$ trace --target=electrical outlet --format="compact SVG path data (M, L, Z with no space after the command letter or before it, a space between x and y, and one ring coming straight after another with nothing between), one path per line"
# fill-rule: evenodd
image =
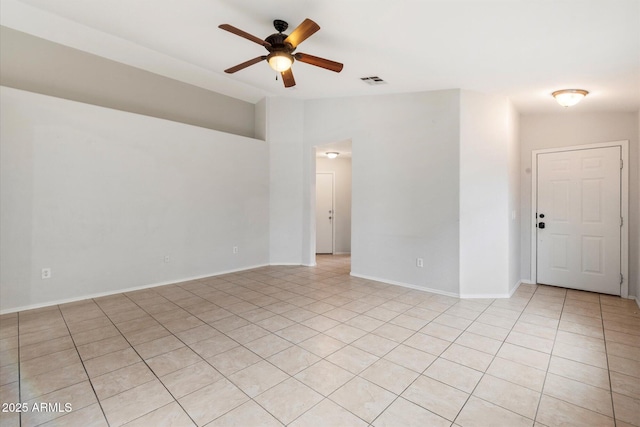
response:
M416 266L420 268L424 267L424 260L421 258L417 258L416 261Z
M167 263L171 262L170 261L170 256L168 255L167 254L164 258L164 262Z
M48 279L52 277L52 272L51 268L43 268L41 271L41 278L44 279Z
M239 251L238 246L234 246L232 250L233 252L233 254L237 254Z

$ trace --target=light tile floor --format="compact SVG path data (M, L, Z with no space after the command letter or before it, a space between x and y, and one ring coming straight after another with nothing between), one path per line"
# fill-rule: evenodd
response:
M321 256L316 267L270 267L1 316L0 321L0 396L4 406L0 416L0 426L263 426L509 426L640 426L640 314L635 302L614 297L545 286L522 285L511 299L463 300L350 277L349 257ZM19 401L26 405L27 412L3 412ZM42 403L59 404L43 408L36 406ZM65 412L65 403L71 404L72 412Z

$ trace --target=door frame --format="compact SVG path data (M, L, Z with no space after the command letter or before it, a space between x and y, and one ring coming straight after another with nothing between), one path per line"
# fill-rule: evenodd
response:
M330 174L332 177L332 223L331 221L332 229L332 242L331 255L335 254L335 221L336 199L336 190L335 186L336 182L335 171L329 171L325 172L316 170L316 178L318 174ZM316 198L317 196L317 178L315 183L316 191ZM316 235L316 243L317 241L317 226L315 227ZM317 225L317 216L315 219ZM314 254L318 254L315 251Z
M532 150L531 169L532 178L531 205L531 278L532 283L537 283L537 229L536 225L537 197L537 155L540 154L590 149L614 147L620 147L622 156L623 166L621 176L621 214L623 218L623 223L621 229L621 271L623 278L620 290L620 296L623 298L628 298L628 282L629 278L628 263L628 244L629 237L628 233L629 217L629 155L628 140L621 140L609 142L597 143L537 150Z

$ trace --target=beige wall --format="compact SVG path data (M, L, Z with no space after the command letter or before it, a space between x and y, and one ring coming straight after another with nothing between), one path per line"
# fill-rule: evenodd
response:
M578 113L562 110L556 114L522 115L520 121L521 161L521 206L522 224L521 228L522 276L525 280L530 278L531 246L530 238L531 232L531 154L533 150L621 140L629 140L629 208L629 295L637 294L638 269L639 263L639 192L640 180L638 172L639 165L638 140L639 133L638 114L621 112L601 113Z
M0 85L67 99L184 123L248 137L255 137L255 113L253 104L239 100L120 63L90 54L4 27L0 27Z

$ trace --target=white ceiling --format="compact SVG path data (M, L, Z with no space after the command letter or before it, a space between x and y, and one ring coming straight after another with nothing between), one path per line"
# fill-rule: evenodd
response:
M561 108L549 96L552 91L565 88L584 88L592 93L572 111L637 111L640 107L640 1L635 0L210 0L0 0L0 24L63 44L254 103L266 95L306 99L411 92L459 88L510 97L521 113L556 112ZM299 46L298 51L342 62L345 70L338 74L298 62L293 65L297 86L286 90L266 63L260 63L232 75L226 75L222 70L267 52L261 46L217 28L219 24L228 23L263 39L273 32L272 19L289 21L290 31L306 18L312 18L322 29ZM372 87L360 81L360 77L378 75L388 83Z

